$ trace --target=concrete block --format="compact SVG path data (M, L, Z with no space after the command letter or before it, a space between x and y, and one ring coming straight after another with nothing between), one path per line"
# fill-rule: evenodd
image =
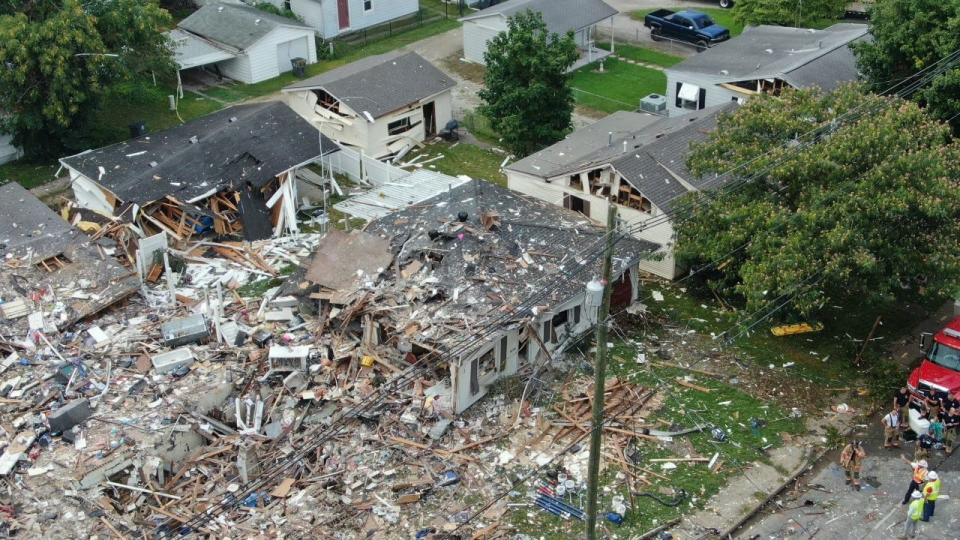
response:
M48 421L51 432L64 432L83 422L93 414L88 400L84 398L69 403L58 409L48 416Z

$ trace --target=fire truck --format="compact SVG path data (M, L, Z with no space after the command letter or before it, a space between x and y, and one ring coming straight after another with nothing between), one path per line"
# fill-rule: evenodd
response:
M960 315L950 321L945 327L935 333L923 333L920 337L920 346L924 353L921 363L908 377L907 384L911 394L911 405L908 419L910 428L917 433L925 432L930 422L919 416L927 396L943 396L960 392Z

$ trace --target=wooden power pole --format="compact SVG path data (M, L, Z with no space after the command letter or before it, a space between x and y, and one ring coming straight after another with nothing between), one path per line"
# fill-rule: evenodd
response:
M603 431L603 420L608 331L607 317L609 313L612 290L612 264L616 223L616 206L611 203L608 207L606 245L602 270L602 276L604 287L602 301L597 318L595 363L594 370L595 374L588 470L588 489L586 534L587 540L596 540L597 505L601 443Z

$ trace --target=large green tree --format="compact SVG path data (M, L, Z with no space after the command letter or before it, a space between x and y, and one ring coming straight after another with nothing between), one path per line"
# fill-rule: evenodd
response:
M843 15L849 0L737 0L733 9L733 18L746 25L755 25L766 24L799 27L816 27L821 26L826 22L839 20Z
M692 151L688 164L695 173L710 176L732 170L737 164L736 177L709 202L700 194L689 219L679 224L676 253L680 260L694 267L725 258L711 277L711 286L743 299L750 310L793 299L791 308L807 315L829 301L885 302L904 294L938 295L955 292L960 276L960 145L952 139L949 128L912 102L866 93L851 85L825 95L815 90L789 91L778 97L756 96L734 114L721 117L715 132ZM814 144L808 134L815 129L825 130Z
M15 143L23 148L28 156L48 156L85 146L84 135L106 87L152 72L158 76L172 76L175 70L167 37L162 30L170 25L170 15L151 0L46 0L19 2L0 0L0 127L1 131L13 134Z
M910 89L919 72L927 73L939 62L960 48L960 0L877 0L870 10L870 31L873 39L856 45L854 49L858 59L858 65L875 91L904 91ZM918 102L929 107L932 114L941 119L951 119L955 134L960 130L960 69L955 68L941 75L930 84L911 94Z
M490 120L494 129L502 136L504 145L518 156L525 156L563 138L571 127L571 117L574 105L572 93L568 85L567 69L577 60L578 52L571 33L564 35L549 32L540 14L527 10L510 18L508 30L499 34L489 42L484 58L486 63L485 88L478 93L483 102L478 111Z

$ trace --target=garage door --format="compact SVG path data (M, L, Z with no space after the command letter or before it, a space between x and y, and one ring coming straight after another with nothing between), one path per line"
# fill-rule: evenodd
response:
M292 71L292 66L290 60L293 58L303 58L309 61L309 51L307 37L305 36L297 39L277 44L277 56L278 68L281 73Z

